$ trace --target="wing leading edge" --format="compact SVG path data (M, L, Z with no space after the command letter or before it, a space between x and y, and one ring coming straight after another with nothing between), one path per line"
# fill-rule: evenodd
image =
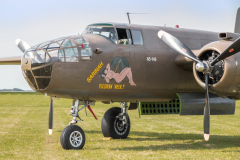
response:
M22 56L16 56L14 57L6 57L0 58L0 65L21 65L21 60Z

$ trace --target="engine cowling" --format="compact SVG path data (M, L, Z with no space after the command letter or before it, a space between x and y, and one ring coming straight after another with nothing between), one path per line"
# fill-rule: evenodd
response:
M239 94L240 90L240 53L238 53L236 54L216 63L212 70L211 74L209 76L209 90L214 93L217 94L222 97L231 97L239 100L240 96ZM231 43L232 45L232 41L226 40L220 40L222 41L218 41L210 43L206 45L202 48L199 50L198 55L197 55L200 60L208 61L210 62L226 49ZM196 64L194 61L193 66L193 70L194 76L197 82L201 87L205 88L204 76L202 72L198 72L195 68Z

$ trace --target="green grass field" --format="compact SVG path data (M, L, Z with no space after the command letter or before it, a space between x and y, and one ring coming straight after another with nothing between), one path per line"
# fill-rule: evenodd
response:
M72 116L67 115L69 112L72 101L64 99L58 100L54 100L54 123L52 136L48 135L48 115L50 98L34 93L26 93L22 94L10 93L0 93L0 159L240 159L240 105L237 101L236 114L233 116L211 116L211 134L209 142L205 142L202 135L203 129L203 116L158 115L150 116L143 116L139 119L137 110L129 111L131 122L131 130L128 138L120 140L103 140L103 136L101 132L101 124L102 116L112 105L106 105L98 102L92 108L98 118L97 122L88 110L88 116L86 116L84 111L80 112L80 116L84 121L77 124L84 130L86 137L86 142L83 150L63 150L60 143L60 138L61 132L68 124ZM114 103L113 106L119 106L119 103Z

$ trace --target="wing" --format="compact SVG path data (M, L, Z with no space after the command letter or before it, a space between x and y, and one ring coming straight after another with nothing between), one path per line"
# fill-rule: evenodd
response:
M14 57L6 57L0 58L0 65L21 65L21 60L22 56L16 56Z
M6 57L0 58L0 65L21 65L21 60L22 56L16 56L14 57ZM17 38L15 42L16 44L23 53L31 47L27 44L27 43L22 40L18 39Z

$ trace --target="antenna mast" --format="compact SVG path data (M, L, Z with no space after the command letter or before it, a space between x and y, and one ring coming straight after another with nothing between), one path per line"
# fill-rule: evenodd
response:
M128 12L126 13L128 18L129 24L131 24L130 18L129 14L150 14L148 13L130 13Z
M129 24L131 24L129 15L130 13L128 11L127 13Z

